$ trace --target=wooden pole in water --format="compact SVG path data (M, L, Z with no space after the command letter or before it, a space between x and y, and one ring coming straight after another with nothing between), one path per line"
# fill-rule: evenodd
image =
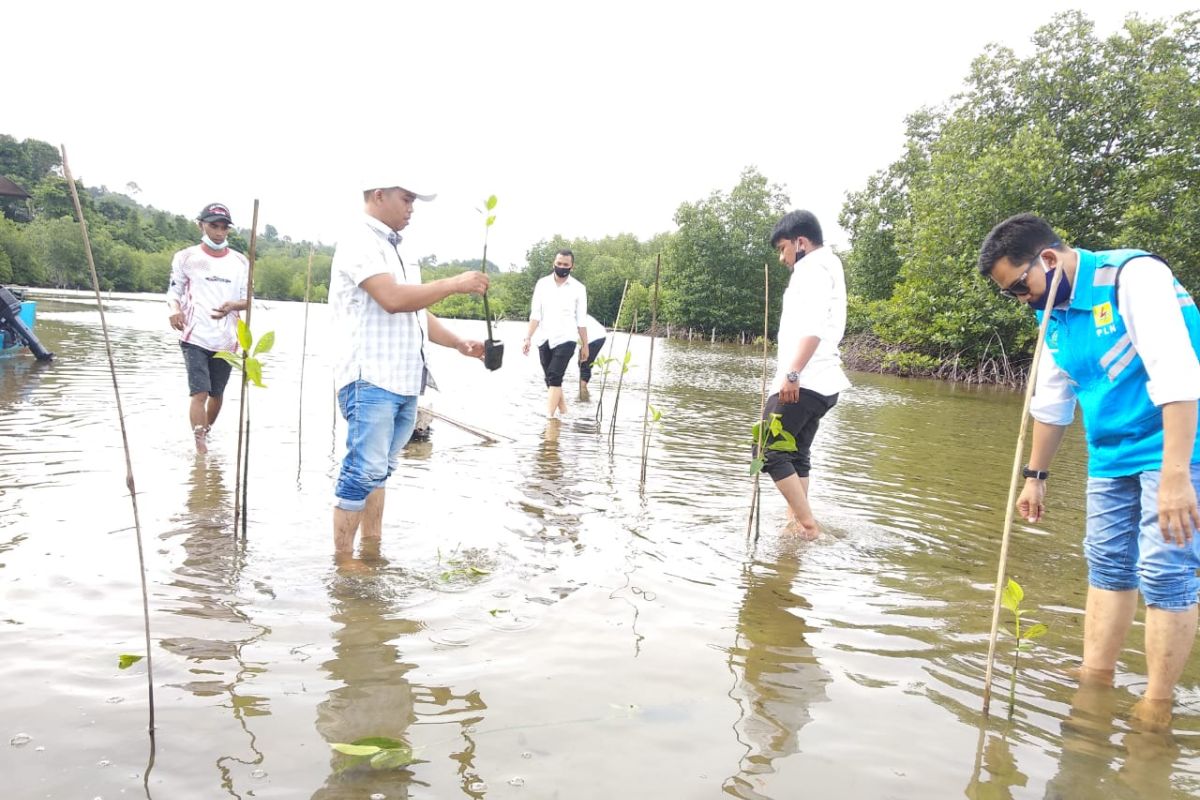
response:
M311 288L311 279L314 248L310 243L310 250L307 264L303 331L302 338L302 351L299 378L298 423L297 445L298 449L298 471L302 460L302 431L303 415L302 410L307 334Z
M144 778L148 787L148 775L154 759L155 745L155 709L149 610L144 552L136 490L127 431L113 354L89 235L75 183L69 166L65 145L60 145L64 175L69 187L81 231L85 254L89 269L98 309L103 337L111 374L117 412L124 450L126 470L126 484L132 505L141 585L149 717L148 728L151 743L150 760Z
M769 313L769 264L764 261L764 312L762 378L761 385L759 439L756 445L761 453L765 440L765 429L761 421L765 413L765 407L767 384ZM746 535L749 537L752 526L755 531L755 542L758 538L761 503L760 478L761 470L756 470L753 479L751 506Z
M623 378L629 357L632 338L637 325L637 311L635 307L630 328L628 333L626 346L625 355L620 366L621 372L619 373L614 402L613 416L610 422L610 455L615 446L615 431L620 394L623 383Z
M431 416L474 435L490 443L498 442L502 439L510 441L516 441L511 437L487 431L483 429L468 425L431 409L426 409Z
M246 503L248 491L245 485L248 481L249 441L248 376L243 367L241 378L241 388L239 402L238 443L235 464L235 483L234 536L236 540L240 520L243 539L246 533ZM245 323L249 329L253 300L253 277L255 260L257 225L259 210L259 200L255 198L253 206L252 226L248 257L247 304ZM245 455L243 463L243 433L245 441ZM243 352L243 358L249 356L249 352ZM243 480L243 468L246 474Z
M618 313L613 325L613 332L614 336L608 341L609 359L611 355L614 345L615 335L619 330L619 323L625 302L630 282L626 279L618 309ZM602 421L603 413L603 397L608 375L608 365L606 361L603 374L601 390L598 399L595 418L598 426Z
M656 257L655 288L652 306L652 321L650 329L650 347L646 387L646 395L643 422L643 429L640 482L644 490L646 476L649 444L649 428L650 396L657 317L661 264L661 253Z
M1043 351L1046 332L1052 309L1047 309L1043 316L1028 377L1010 482L995 588L988 650L983 692L983 715L988 716L991 697L991 686L1001 604L1009 543L1014 516L1017 493L1017 483L1021 473L1025 440L1032 397L1034 393L1039 362ZM1056 270L1048 290L1048 297L1055 297L1062 270Z

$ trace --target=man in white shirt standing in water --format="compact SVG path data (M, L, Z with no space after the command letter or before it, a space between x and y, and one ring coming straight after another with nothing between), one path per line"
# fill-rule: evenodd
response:
M220 351L237 351L237 313L248 308L247 293L248 261L244 255L229 248L227 238L232 222L227 206L212 202L199 212L198 223L202 236L201 243L177 252L173 258L167 297L170 326L180 332L180 343L187 371L190 398L189 415L197 453L207 453L207 436L222 407L223 395L231 370L230 365L215 356Z
M532 296L529 328L523 343L523 354L528 354L535 333L541 328L543 340L538 349L548 391L547 416L552 419L556 413L566 415L567 407L562 388L563 375L574 353L577 340L582 343L580 357L581 363L589 360L587 324L587 298L585 286L570 275L574 265L573 251L564 248L556 253L552 273L538 280Z
M793 272L783 297L778 335L778 362L773 392L767 399L763 420L768 421L778 413L785 431L795 438L795 450L774 450L770 446L783 437L767 436L763 471L769 474L789 505L789 528L809 540L817 537L820 531L808 501L811 446L821 418L837 403L839 393L851 385L841 366L839 345L844 333L847 303L843 269L839 257L823 244L823 235L817 218L809 211L797 210L784 215L774 227L770 240L781 262Z

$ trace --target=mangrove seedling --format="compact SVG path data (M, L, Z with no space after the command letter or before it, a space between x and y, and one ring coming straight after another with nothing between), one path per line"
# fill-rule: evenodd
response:
M615 444L615 432L620 395L623 384L624 377L629 371L632 365L632 354L630 349L633 332L632 327L628 335L625 353L620 363L621 368L618 378L612 413L612 419L610 423L610 454ZM636 328L636 310L634 316L634 325Z
M498 341L493 338L492 323L487 290L483 294L484 315L487 327L487 338L484 343L484 365L488 370L493 371L501 368L503 357L503 342ZM493 213L498 201L495 194L489 196L485 204L485 209L481 211L485 216L485 233L481 271L486 274L487 268L487 245L489 229L494 223L497 216Z
M412 747L403 741L386 737L365 737L350 743L331 743L330 747L336 752L348 756L349 760L339 765L337 772L343 772L365 764L373 770L393 770L405 767L415 761Z
M275 339L275 335L273 331L268 332L261 337L255 346L253 336L248 325L240 318L237 323L237 334L238 342L242 349L241 355L226 351L216 352L216 357L225 361L235 368L245 373L248 379L260 388L267 388L262 381L262 364L258 356L267 353L272 349Z
M1032 649L1034 645L1033 640L1042 636L1048 631L1048 627L1041 623L1035 623L1023 629L1022 622L1024 611L1020 605L1025 596L1022 587L1014 580L1009 578L1002 592L1001 604L1013 614L1012 625L1012 632L1016 640L1013 667L1010 683L1010 701L1009 712L1011 717L1015 701L1016 680L1020 653Z
M765 463L765 452L769 450L785 452L796 452L798 448L794 436L783 428L782 421L782 415L778 413L772 413L764 430L761 420L755 423L751 429L752 437L755 448L750 469L751 476L761 471ZM775 440L767 443L768 436Z

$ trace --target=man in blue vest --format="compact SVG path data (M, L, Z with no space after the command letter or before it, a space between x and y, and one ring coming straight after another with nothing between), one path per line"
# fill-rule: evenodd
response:
M978 268L1006 294L1050 316L1031 409L1035 419L1031 452L1016 510L1031 523L1041 521L1050 465L1078 403L1082 410L1088 446L1087 520L1084 547L1089 573L1081 682L1110 682L1135 614L1140 590L1146 602L1145 649L1149 675L1144 695L1133 711L1136 720L1157 728L1169 723L1174 688L1186 664L1196 634L1200 545L1197 491L1200 486L1200 441L1197 437L1197 400L1200 395L1200 311L1163 260L1140 250L1089 251L1066 246L1045 220L1027 212L1007 219L992 230L982 245ZM1047 297L1056 269L1062 274L1054 298Z

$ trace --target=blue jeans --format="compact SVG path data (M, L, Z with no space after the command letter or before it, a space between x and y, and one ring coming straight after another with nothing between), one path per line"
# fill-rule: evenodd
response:
M394 394L365 381L357 380L341 388L337 394L341 414L348 424L347 452L343 460L335 491L337 507L349 511L361 511L365 506L367 496L375 489L383 486L398 463L400 454L412 434L416 420L417 397Z
M1156 470L1118 478L1089 477L1087 487L1087 525L1084 550L1089 570L1089 584L1096 588L1113 591L1141 590L1147 605L1168 610L1184 610L1196 604L1200 582L1195 575L1200 563L1200 534L1194 533L1190 542L1182 547L1163 539L1158 522L1157 496L1161 472ZM1200 494L1200 462L1191 464L1191 482Z

